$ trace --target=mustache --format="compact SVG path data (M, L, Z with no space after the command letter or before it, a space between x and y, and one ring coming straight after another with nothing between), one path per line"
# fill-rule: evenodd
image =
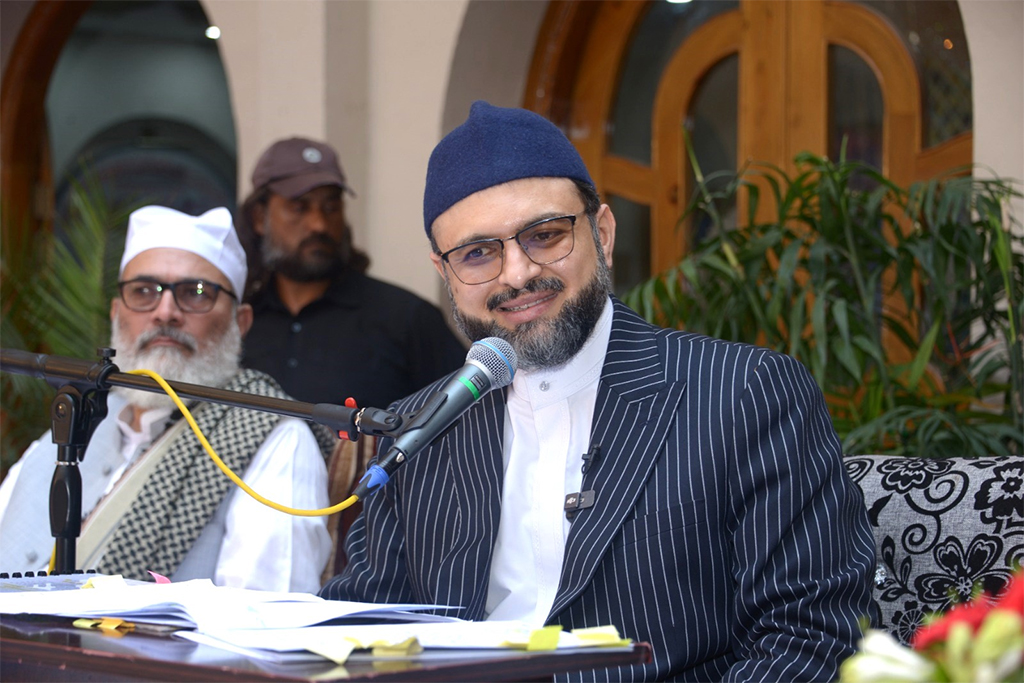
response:
M492 295L487 300L486 304L489 312L525 293L533 293L544 291L560 292L565 289L565 285L563 281L556 277L545 277L543 278L537 278L528 282L523 288L517 290L510 288Z
M135 347L137 351L144 351L157 337L163 337L168 338L182 345L191 352L195 352L199 346L195 337L179 329L166 326L161 326L140 334L135 343Z
M300 242L300 248L304 248L310 246L319 246L337 252L340 248L340 243L328 235L321 233L317 233L308 236Z

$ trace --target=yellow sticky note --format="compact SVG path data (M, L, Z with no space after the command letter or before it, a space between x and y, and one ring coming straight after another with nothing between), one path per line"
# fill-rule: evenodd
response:
M579 639L582 645L587 646L610 646L631 645L631 640L621 638L620 634L615 626L602 626L600 627L580 628L571 630L571 633Z
M303 643L305 649L332 661L340 665L345 663L348 657L357 645L350 640L342 638L314 638L307 642Z
M105 617L100 619L80 618L73 621L73 626L79 628L100 630L104 635L120 637L125 633L134 630L134 624L130 623L118 618Z
M91 588L100 589L112 589L127 588L127 584L121 575L96 575L87 580L82 586L82 590Z
M406 657L418 654L422 652L423 648L416 637L410 637L404 641L397 643L386 643L374 644L372 652L375 657Z
M132 629L132 625L118 618L103 617L97 627L101 630L106 631L114 631L119 629L130 630Z
M99 624L100 620L88 618L80 618L73 621L72 625L77 628L88 629L95 628Z
M530 634L526 649L529 651L540 651L553 650L557 649L562 629L560 625L553 625L533 630Z

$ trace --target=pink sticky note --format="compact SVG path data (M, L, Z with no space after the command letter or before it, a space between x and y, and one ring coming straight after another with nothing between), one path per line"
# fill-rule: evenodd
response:
M152 571L147 570L150 575L154 578L157 584L167 584L171 583L170 579L162 575Z

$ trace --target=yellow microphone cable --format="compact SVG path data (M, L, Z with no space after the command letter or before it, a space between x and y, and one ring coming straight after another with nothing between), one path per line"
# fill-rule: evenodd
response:
M167 393L181 412L207 453L221 471L234 483L251 497L261 503L276 510L296 516L314 517L319 516L327 516L346 509L358 501L358 496L352 495L347 499L333 506L326 508L309 510L292 508L269 500L253 490L239 477L227 467L213 449L195 421L190 411L180 399L172 387L159 375L150 370L141 369L129 371L129 374L143 375L152 378Z

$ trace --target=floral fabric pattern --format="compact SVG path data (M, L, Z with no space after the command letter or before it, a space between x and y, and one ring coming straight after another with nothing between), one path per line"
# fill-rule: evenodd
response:
M986 480L975 496L975 509L981 511L981 520L987 524L993 524L997 532L1001 532L1004 526L1010 529L1024 529L1024 459L1017 458L1016 461L994 468L992 472L993 478Z
M845 457L846 470L863 491L877 546L878 559L874 595L882 613L883 627L904 644L908 644L927 613L944 611L971 598L979 587L995 598L1005 592L1014 569L1024 564L1024 456L930 459L872 455Z

